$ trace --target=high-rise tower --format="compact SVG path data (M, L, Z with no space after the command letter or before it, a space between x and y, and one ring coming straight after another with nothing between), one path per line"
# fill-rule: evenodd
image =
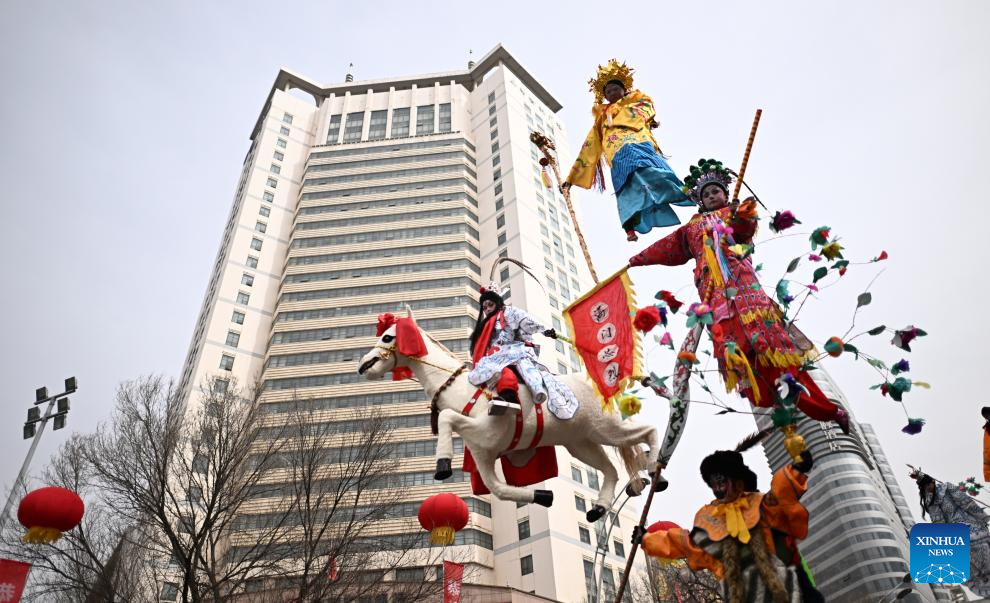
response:
M188 399L208 375L230 375L242 384L261 383L260 403L269 414L288 412L300 400L319 422L350 420L355 407L373 406L392 418L396 443L395 481L410 504L442 490L457 493L469 503L470 521L454 543L474 582L510 586L564 602L587 598L589 569L599 537L583 518L597 492L599 474L560 450L561 477L539 487L555 490L554 507L522 506L472 495L463 474L456 470L453 484L433 482L435 440L429 430L429 405L416 382L367 382L356 374L356 361L374 344L376 315L412 307L421 326L463 359L477 312L478 291L495 259L507 255L531 266L547 288L546 293L515 267L503 267L495 277L510 288L507 299L563 333L562 308L592 285L562 196L542 185L537 151L528 134L537 129L554 139L563 157L569 145L557 115L561 104L500 45L466 69L427 75L323 85L283 69L278 75L251 134L251 143L181 379L181 390ZM601 545L608 548L602 580L606 591L619 579L635 515L631 508L619 516L619 528ZM539 359L555 373L581 370L577 357L560 342L546 340ZM414 503L404 508L406 532L417 531ZM407 569L431 579L435 567Z

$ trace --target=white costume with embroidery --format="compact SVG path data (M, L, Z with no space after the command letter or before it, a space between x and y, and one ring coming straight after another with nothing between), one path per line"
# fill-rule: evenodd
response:
M497 382L503 369L509 366L515 366L522 380L529 389L537 403L547 403L548 410L560 419L570 419L578 409L578 403L573 393L556 379L537 359L538 347L532 343L532 334L546 330L539 322L523 310L510 306L504 306L503 313L504 320L499 319L493 328L487 354L477 362L468 376L469 383L477 386L492 385Z

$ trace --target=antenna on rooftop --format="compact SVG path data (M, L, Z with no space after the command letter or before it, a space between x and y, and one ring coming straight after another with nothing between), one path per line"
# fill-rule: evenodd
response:
M345 82L353 82L354 78L351 72L353 68L353 63L349 63L348 70L348 71L345 76Z
M469 54L468 69L472 69L475 65L475 62L474 62L472 57L473 53L473 51L469 49Z

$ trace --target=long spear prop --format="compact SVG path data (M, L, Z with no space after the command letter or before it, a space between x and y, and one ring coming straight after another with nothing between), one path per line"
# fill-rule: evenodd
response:
M690 367L681 362L676 361L672 391L663 386L660 380L652 376L643 380L643 384L651 388L657 394L668 399L670 403L670 414L657 466L653 474L653 485L658 484L662 476L662 471L668 463L681 437L688 414L690 394L689 389ZM738 198L739 188L744 176L763 109L757 109L739 171L733 200ZM639 545L634 541L618 588L615 603L621 603ZM681 352L696 352L700 341L703 327L700 323L695 325L682 343ZM655 490L651 485L638 526L641 532L645 526Z
M576 235L590 273L595 284L600 283L592 262L589 250L580 228L579 222L572 203L569 189L564 188L562 192ZM555 149L552 139L534 130L530 135L530 139L539 149L542 153L544 158L541 163L544 167L550 166L558 183L563 183L556 159L551 151Z

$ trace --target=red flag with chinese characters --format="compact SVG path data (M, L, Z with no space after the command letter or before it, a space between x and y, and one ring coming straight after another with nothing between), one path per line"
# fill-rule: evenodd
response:
M449 561L444 561L444 603L460 603L461 599L461 590L464 567L462 564Z
M32 566L28 563L4 559L0 559L0 601L5 602L15 603L19 602L31 567Z
M632 323L636 308L631 282L625 268L599 284L565 309L563 313L574 339L574 343L604 407L611 408L613 397L623 391L633 377L641 372L641 356L639 350L639 336Z

